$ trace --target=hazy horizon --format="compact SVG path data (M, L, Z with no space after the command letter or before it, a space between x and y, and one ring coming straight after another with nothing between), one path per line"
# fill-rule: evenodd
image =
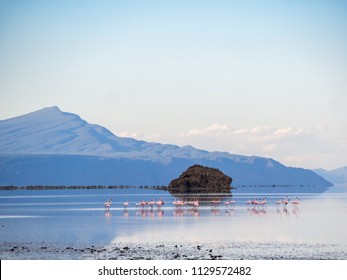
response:
M180 145L189 145L210 151L224 151L234 154L270 157L288 166L333 169L347 165L347 95L345 79L347 75L347 3L339 1L216 1L0 1L0 120L6 119L38 110L44 107L57 106L63 111L77 114L87 121L103 126L119 136L131 137L141 140Z

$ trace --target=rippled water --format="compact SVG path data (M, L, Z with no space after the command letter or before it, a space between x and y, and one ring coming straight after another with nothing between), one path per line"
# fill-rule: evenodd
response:
M54 244L73 245L92 245L104 246L115 240L125 241L154 243L163 242L241 242L294 242L347 245L347 193L299 194L288 194L290 200L300 197L300 206L294 207L290 204L286 207L275 204L279 199L288 195L284 194L234 194L235 205L226 207L223 202L230 198L225 198L217 208L208 204L195 208L190 207L176 208L172 204L175 198L166 191L146 189L113 189L85 190L60 190L30 191L26 190L0 191L0 208L1 242L18 243L43 241ZM137 208L134 203L143 200L149 200L163 198L165 204L162 208L153 207ZM267 207L260 207L246 206L245 202L250 198L261 198L267 197ZM110 210L106 212L103 205L111 197L113 201ZM130 206L125 210L123 206L123 201L130 201ZM214 199L216 195L210 195L210 199Z

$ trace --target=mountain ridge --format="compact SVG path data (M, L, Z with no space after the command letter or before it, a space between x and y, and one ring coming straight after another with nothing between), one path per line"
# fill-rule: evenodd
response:
M9 154L8 151L12 150L11 154L60 154L83 155L114 156L123 157L125 151L128 157L130 151L132 157L147 158L149 154L154 157L157 156L172 156L186 158L198 158L215 159L221 157L251 163L257 158L262 158L257 156L245 156L216 151L212 152L195 148L189 145L180 147L172 144L163 144L152 142L148 142L127 137L118 137L106 128L95 124L90 124L77 115L72 113L62 112L57 106L49 107L20 116L0 121L0 131L2 135L8 135L9 140L5 143L0 140L0 154ZM5 145L13 142L13 138L18 136L1 131L4 122L20 121L25 119L25 124L35 128L50 121L50 126L44 125L39 130L26 127L25 131L29 134L31 139L33 134L37 136L31 142L36 143L28 146L28 140L22 142L24 146L18 146ZM76 146L81 142L73 143L79 137L83 141L99 147L86 147L85 144ZM47 137L54 136L57 142L54 148L52 143L47 144ZM269 167L274 164L274 159L267 158ZM69 148L64 148L62 144L69 144ZM38 135L38 132L44 132L44 135ZM37 138L44 139L44 141L37 141ZM54 132L47 131L53 128ZM42 123L41 119L45 119ZM277 161L276 164L281 164Z
M337 168L332 170L318 169L314 169L313 171L317 174L330 181L335 184L347 184L347 166L345 166L343 167Z
M236 184L271 184L317 185L325 188L332 184L309 170L298 168L287 167L273 159L254 156L235 155L225 152L210 152L189 146L182 147L175 145L150 142L128 138L118 137L106 128L95 124L90 124L75 114L61 111L57 106L46 108L20 116L0 121L0 185L9 184L58 184L62 182L68 185L69 179L74 184L90 182L104 184L128 183L134 185L148 185L166 184L191 165L198 164L218 168L233 178ZM44 176L40 170L45 170L49 176ZM64 166L68 166L72 170L67 170ZM110 180L106 180L105 176L109 176ZM84 166L83 170L78 166Z

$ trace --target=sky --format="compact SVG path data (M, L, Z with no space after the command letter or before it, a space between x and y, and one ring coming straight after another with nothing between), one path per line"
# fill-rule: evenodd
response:
M117 135L155 142L191 146L211 151L224 151L234 154L263 156L273 158L288 166L333 169L347 165L347 1L330 0L256 1L247 0L173 1L132 0L70 1L0 0L0 120L20 115L46 107L57 106L63 111L74 113L91 123L102 125Z

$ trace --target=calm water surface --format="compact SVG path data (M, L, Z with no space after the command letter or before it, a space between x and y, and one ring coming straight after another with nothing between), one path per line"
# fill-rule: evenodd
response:
M106 245L115 240L126 240L152 242L179 241L199 242L210 241L295 242L338 244L347 246L347 193L299 194L247 194L237 193L232 196L236 202L234 207L225 207L224 201L217 207L213 207L207 204L194 209L190 207L176 209L173 205L174 198L167 192L159 190L137 189L109 189L93 190L83 189L81 190L56 190L30 191L26 190L0 191L0 218L1 230L0 238L1 242L35 242L42 241L54 244L73 245ZM143 209L135 207L135 203L141 200L148 200L162 198L166 204L160 209L156 207ZM262 198L267 196L267 207L263 208L245 206L245 202L250 198ZM299 207L276 205L276 201L288 195L290 199L301 198ZM111 197L113 201L110 211L105 211L103 205ZM128 200L130 205L127 209L123 209L123 202Z

